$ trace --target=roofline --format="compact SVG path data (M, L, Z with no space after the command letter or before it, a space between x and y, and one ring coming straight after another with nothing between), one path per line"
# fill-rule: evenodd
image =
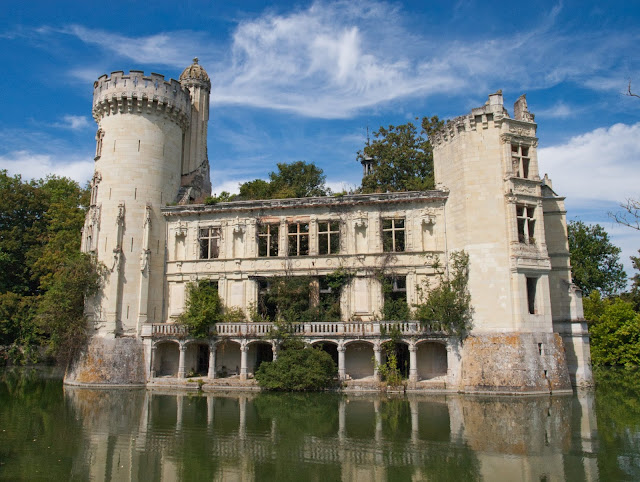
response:
M256 211L273 210L286 208L293 209L303 209L313 207L338 206L363 206L379 204L408 203L418 201L436 202L447 200L449 192L441 190L432 190L428 191L417 191L334 196L276 199L221 202L212 205L194 204L161 207L161 211L164 216L172 216L190 214L248 211Z

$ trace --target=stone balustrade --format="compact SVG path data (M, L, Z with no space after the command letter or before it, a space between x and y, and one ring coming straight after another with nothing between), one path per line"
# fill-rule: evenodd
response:
M353 337L368 336L379 336L390 332L395 328L399 329L400 335L413 335L422 334L427 331L417 321L403 321L399 322L387 321L375 321L373 322L321 322L301 323L292 325L294 334L302 336L349 336ZM243 322L239 323L217 323L210 333L220 336L239 337L263 337L278 329L276 324L269 322ZM156 323L152 325L151 336L155 337L174 336L188 336L188 330L186 326L175 323Z

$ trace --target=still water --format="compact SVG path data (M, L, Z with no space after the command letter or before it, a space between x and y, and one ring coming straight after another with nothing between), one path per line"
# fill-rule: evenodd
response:
M0 373L0 479L7 480L367 480L538 480L640 480L640 382L637 377L613 372L599 373L597 389L572 396L536 397L487 397L451 395L409 396L318 394L225 393L210 394L119 390L100 390L63 387L59 375L33 370L7 370Z

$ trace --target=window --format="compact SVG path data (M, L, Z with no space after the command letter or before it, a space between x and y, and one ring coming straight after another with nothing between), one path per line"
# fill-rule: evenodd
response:
M319 312L320 318L324 321L341 321L340 301L341 293L341 288L332 287L326 276L319 277L319 295L318 299L319 303Z
M406 276L395 276L385 278L382 283L383 293L384 297L383 314L384 319L391 321L407 320L410 316L410 311L407 301Z
M515 177L525 178L529 178L530 157L529 156L529 147L519 145L511 144L512 158L513 170Z
M319 247L318 252L320 255L333 254L339 253L339 246L340 242L339 233L339 221L331 221L327 222L318 222L318 231Z
M271 284L266 278L257 278L258 288L258 313L264 320L273 321L276 319L277 311L277 306L274 300L270 296Z
M535 209L533 206L521 205L517 205L516 207L518 230L518 234L519 242L527 244L535 244L535 219L534 215Z
M278 244L279 226L275 224L263 224L258 226L258 256L263 257L273 257L278 256Z
M96 154L94 160L98 160L101 156L102 149L104 136L104 132L102 129L98 129L97 133L96 134Z
M305 256L309 254L309 222L295 222L288 225L288 256Z
M405 250L405 218L392 218L383 220L383 251L388 252L401 252Z
M199 229L199 238L200 252L199 259L211 259L218 258L219 256L221 233L220 228L212 227L208 227Z
M529 314L536 314L536 298L537 278L527 277L526 276L527 298L528 306L528 310Z

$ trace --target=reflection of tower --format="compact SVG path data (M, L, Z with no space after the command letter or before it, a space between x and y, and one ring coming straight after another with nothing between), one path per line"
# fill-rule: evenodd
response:
M139 334L143 322L161 320L163 310L164 220L159 211L160 207L175 200L181 181L180 163L183 147L183 133L188 129L191 113L190 92L175 80L165 81L163 76L156 74L145 76L142 72L133 71L128 75L118 72L102 76L94 83L93 115L99 127L98 132L91 210L88 219L97 213L100 218L99 236L94 228L91 241L85 239L85 250L93 252L108 269L105 285L89 310L100 335Z

